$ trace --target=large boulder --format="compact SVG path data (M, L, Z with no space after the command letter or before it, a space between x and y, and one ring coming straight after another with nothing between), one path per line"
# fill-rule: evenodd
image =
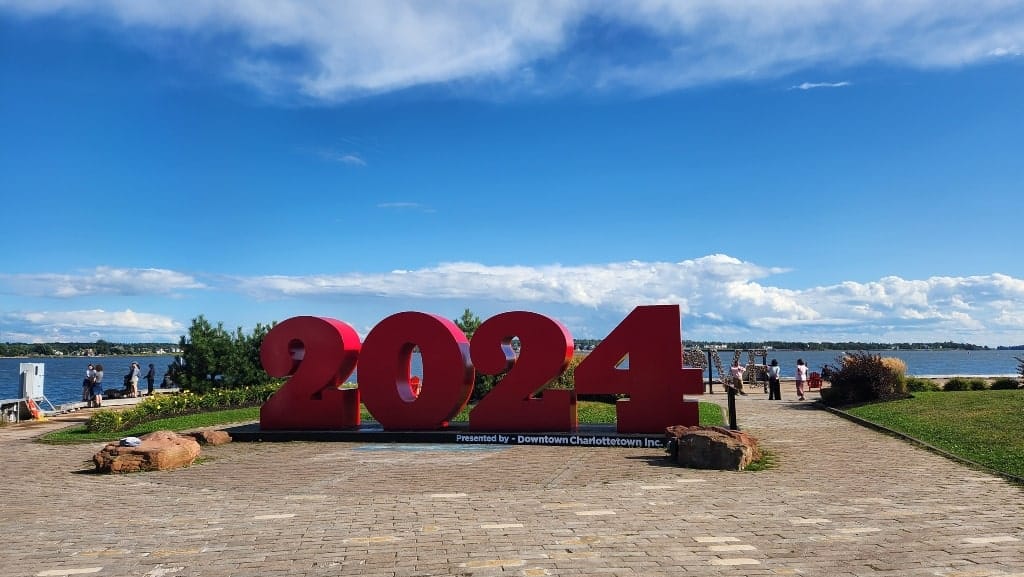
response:
M97 472L124 473L173 469L191 465L200 454L200 445L193 437L180 435L171 431L156 431L140 437L138 446L129 446L121 442L110 443L95 455L93 459Z
M195 439L200 445L204 445L217 446L232 442L231 436L226 431L220 430L202 430L200 431L191 432L187 434Z
M740 470L761 457L756 438L744 433L720 427L699 427L673 426L666 428L670 458L681 466L693 468L728 470Z

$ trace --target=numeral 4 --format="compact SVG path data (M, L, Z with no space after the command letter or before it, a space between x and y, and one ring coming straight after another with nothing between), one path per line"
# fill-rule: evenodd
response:
M702 372L697 368L684 368L682 362L681 319L679 305L638 306L587 356L575 370L575 387L577 394L626 394L629 399L620 399L617 404L617 430L622 433L657 433L672 425L693 426L699 424L698 402L684 400L684 395L699 395L703 393ZM628 359L628 368L619 367Z

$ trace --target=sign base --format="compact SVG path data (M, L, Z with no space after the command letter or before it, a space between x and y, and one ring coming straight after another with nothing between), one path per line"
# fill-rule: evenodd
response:
M475 432L455 424L445 430L433 431L386 431L377 424L365 424L356 429L324 431L296 430L261 430L258 423L224 428L236 442L277 442L300 441L380 443L437 443L558 446L579 447L665 449L667 439L664 435L644 434L619 434L613 425L590 425L581 427L575 432Z

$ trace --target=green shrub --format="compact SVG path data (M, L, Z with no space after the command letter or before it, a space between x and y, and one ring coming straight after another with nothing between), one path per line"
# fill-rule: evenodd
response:
M99 410L90 417L86 424L87 430L91 432L103 432L101 433L115 432L122 429L122 413L125 411Z
M950 379L943 385L943 391L966 391L971 389L971 384L969 380L963 377L956 376Z
M929 392L942 390L940 386L932 380L918 377L907 377L905 380L906 387L908 392Z
M906 379L892 362L883 360L881 356L864 352L858 352L838 358L838 366L826 365L822 371L823 378L831 383L832 392L822 395L823 402L832 405L841 405L898 399L907 397Z
M990 387L993 390L1010 390L1019 388L1020 385L1017 379L1009 377L1002 377L994 380Z
M565 371L553 382L547 387L551 389L565 389L569 390L574 389L575 377L575 371L581 362L586 358L585 355L574 355ZM625 395L607 394L587 394L578 396L579 401L590 401L606 403L614 403Z
M971 390L987 390L988 386L986 380L982 378L977 377L969 379L969 383Z
M247 407L261 405L275 392L280 388L280 384L272 383L253 387L245 387L234 389L218 389L204 395L200 395L187 391L177 394L162 394L149 397L132 407L119 411L99 411L90 418L86 425L88 430L94 432L115 432L157 419L223 409Z

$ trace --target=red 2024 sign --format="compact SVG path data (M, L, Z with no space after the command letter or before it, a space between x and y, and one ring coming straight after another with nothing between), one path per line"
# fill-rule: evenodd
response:
M332 430L359 427L361 401L385 430L443 430L470 399L476 371L505 377L469 412L469 430L485 432L569 432L577 430L576 394L620 394L628 396L617 402L617 430L621 433L661 433L667 425L698 425L698 405L683 396L703 394L702 370L682 367L680 313L678 305L637 306L575 369L574 390L544 389L567 368L574 351L573 338L560 322L536 313L520 311L502 313L483 322L470 342L454 322L436 315L407 311L387 317L374 327L362 343L354 329L342 321L323 317L295 316L275 326L265 338L260 351L263 366L270 376L291 378L261 407L260 427L269 430ZM410 382L411 357L418 346L424 374L419 391ZM339 389L359 364L358 389ZM517 336L520 346L518 356L510 345ZM628 369L618 367L628 356Z

